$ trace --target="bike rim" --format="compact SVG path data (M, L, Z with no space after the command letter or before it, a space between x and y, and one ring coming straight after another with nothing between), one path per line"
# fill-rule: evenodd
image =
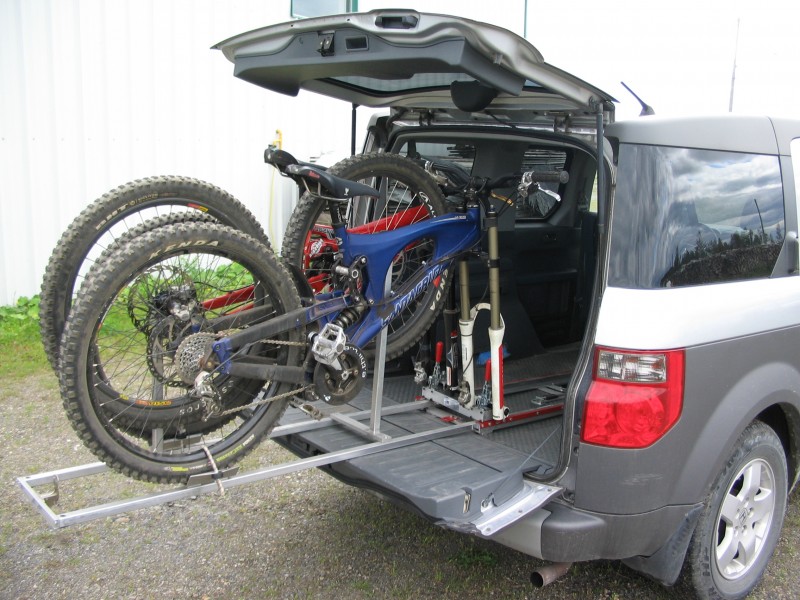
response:
M244 323L248 308L256 305L273 309L271 315L284 312L270 286L258 278L257 270L213 252L191 252L157 261L123 286L108 303L94 327L87 376L94 384L90 389L92 405L104 428L126 451L143 458L154 458L163 463L205 460L207 447L216 455L235 450L237 445L246 443L251 430L270 408L269 403L241 411L233 417L217 422L209 418L207 430L191 433L201 416L198 411L208 412L206 401L189 395L191 386L181 379L178 349L182 341L209 328L215 317L240 314ZM220 410L228 410L246 405L258 397L268 398L278 393L280 384L226 376L219 372L211 372ZM167 328L165 324L176 317L164 309L164 290L182 290L185 294L178 301L192 297L193 306L178 327ZM287 346L259 344L251 347L250 352L278 362L286 359ZM144 320L132 318L131 299L134 295L139 298L133 303L147 316ZM253 292L245 294L235 292L249 287ZM195 287L189 297L185 293L189 285ZM229 302L221 306L219 298L227 298ZM236 329L236 316L230 328Z

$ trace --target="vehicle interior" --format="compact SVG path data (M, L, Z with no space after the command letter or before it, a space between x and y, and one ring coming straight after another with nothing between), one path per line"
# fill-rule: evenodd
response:
M541 186L556 195L539 192L526 198L516 197L516 189L496 190L500 195L510 199L493 201L499 213L501 272L501 304L505 320L514 326L507 328L505 340L510 358L520 358L543 353L548 350L580 342L586 325L596 260L595 231L597 212L594 196L596 162L591 148L575 141L566 142L563 136L545 135L495 128L457 130L452 127L400 129L389 141L389 151L430 161L456 164L470 176L493 177L514 172L567 170L570 180L565 184L548 183ZM470 263L470 292L473 305L485 295L487 286L487 270L478 256Z

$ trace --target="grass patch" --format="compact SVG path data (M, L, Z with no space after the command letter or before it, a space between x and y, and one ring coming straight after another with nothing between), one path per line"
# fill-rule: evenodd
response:
M41 342L38 321L39 301L38 297L30 298L20 298L16 305L0 307L0 354L11 359L0 361L0 377L7 379L19 379L48 370L48 365Z
M360 581L358 582L354 582L350 585L352 585L353 589L366 593L373 593L373 587L371 583L366 581Z
M475 547L467 547L460 551L451 558L452 562L461 567L466 568L491 567L498 565L498 559L494 554L487 550Z

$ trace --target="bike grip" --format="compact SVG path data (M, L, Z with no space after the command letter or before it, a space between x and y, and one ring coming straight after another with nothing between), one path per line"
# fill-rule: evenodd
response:
M444 343L441 341L437 341L435 349L435 363L438 364L442 362L444 351Z
M563 184L569 182L569 174L566 170L559 171L530 171L531 181L538 182L555 182Z

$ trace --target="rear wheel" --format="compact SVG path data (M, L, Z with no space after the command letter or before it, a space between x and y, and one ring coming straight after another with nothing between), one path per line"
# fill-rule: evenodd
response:
M446 200L433 178L412 160L395 154L373 153L349 158L334 165L329 171L339 177L368 184L380 191L380 198L357 197L350 200L344 212L348 228L370 233L396 229L446 213ZM283 258L303 270L314 291L318 293L327 291L332 280L331 271L335 254L338 248L330 223L325 200L304 194L290 217L281 251ZM448 270L416 300L388 324L387 359L396 358L414 345L431 325L444 303L451 276ZM394 257L392 275L392 291L396 290L429 261L434 254L434 239L420 239ZM374 354L374 344L365 348L365 354L371 358Z
M299 299L290 278L271 251L253 239L233 229L214 224L194 223L165 227L145 233L105 257L93 267L79 293L64 334L61 357L61 387L68 418L85 444L104 462L130 476L147 481L177 482L209 469L210 455L219 469L236 462L268 434L287 406L292 384L230 376L208 366L207 362L218 329L235 330L268 320L299 307ZM260 363L299 366L304 346L302 330L293 330L258 342L245 349L249 359ZM203 396L195 395L195 378L205 369L210 370Z
M173 176L149 177L125 184L105 194L83 210L62 235L48 262L40 291L40 331L45 353L53 368L57 369L60 340L75 294L90 267L107 248L122 237L130 240L134 228L138 234L153 227L143 227L146 221L153 226L188 221L209 219L238 229L269 246L266 236L255 218L240 202L216 186L192 178Z
M787 502L787 466L784 450L780 440L772 429L764 423L756 421L743 432L728 462L716 482L693 536L688 558L693 584L699 597L711 599L737 599L746 597L758 583L778 542Z

